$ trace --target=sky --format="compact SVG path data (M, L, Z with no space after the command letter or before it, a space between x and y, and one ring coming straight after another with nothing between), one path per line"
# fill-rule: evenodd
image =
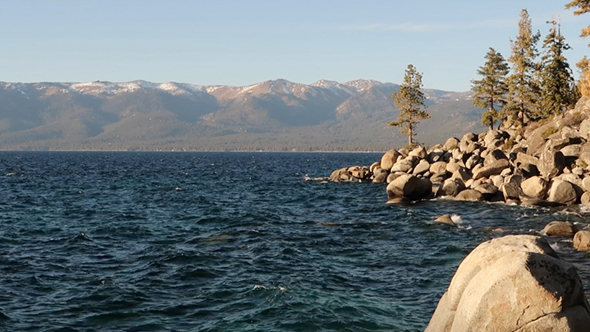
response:
M297 83L310 84L322 79L345 82L357 79L372 79L384 82L401 83L408 64L413 64L423 75L423 87L452 91L468 91L472 80L478 78L476 70L485 63L484 56L492 46L506 58L510 57L510 40L516 38L521 9L527 8L534 28L542 33L539 49L550 27L545 21L560 19L562 33L572 48L565 54L574 70L576 61L590 54L589 39L579 38L580 30L590 24L590 14L575 17L572 11L564 8L568 0L496 0L492 1L474 0L296 0L157 0L0 0L0 29L3 38L0 44L0 82L87 82L96 80L118 82L141 80L153 82L181 82L202 85L221 85L244 86L273 79L285 79Z

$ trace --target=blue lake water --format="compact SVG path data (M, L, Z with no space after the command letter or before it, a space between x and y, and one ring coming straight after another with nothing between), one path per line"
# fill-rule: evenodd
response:
M492 204L438 200L405 205L386 205L385 184L308 182L305 176L328 176L334 169L355 165L369 165L380 158L380 154L283 153L167 153L47 152L0 152L0 330L15 331L423 331L460 261L480 242L503 235L485 228L500 227L508 234L534 234L551 220L569 220L587 226L588 215L584 210L561 211ZM550 240L561 256L576 265L587 289L590 285L590 256L571 250L571 242L563 238ZM462 223L458 229L432 223L437 216L449 213Z

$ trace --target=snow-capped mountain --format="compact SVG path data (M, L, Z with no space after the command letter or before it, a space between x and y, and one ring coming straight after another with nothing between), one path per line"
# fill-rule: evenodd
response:
M75 150L90 149L113 150L141 149L150 150L167 149L212 150L384 150L403 143L403 137L394 134L397 128L388 128L386 124L397 116L392 101L387 97L399 87L395 84L361 79L343 83L323 79L312 84L303 84L277 79L246 86L206 86L175 82L155 83L140 80L120 83L99 81L80 83L0 83L0 149L62 149ZM424 89L432 119L419 124L419 140L435 141L442 137L452 135L455 129L480 131L479 120L481 110L472 106L470 91L461 93Z

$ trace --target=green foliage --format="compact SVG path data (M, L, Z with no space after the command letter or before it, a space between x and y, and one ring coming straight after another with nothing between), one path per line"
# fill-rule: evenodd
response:
M501 54L491 47L485 57L486 61L484 66L479 67L477 74L483 77L479 80L472 81L472 89L474 93L473 105L488 109L482 116L482 125L487 125L491 130L496 120L501 120L501 116L497 113L506 105L506 94L508 91L508 87L505 82L505 78L509 71L508 65Z
M544 53L541 61L542 69L540 74L541 80L541 94L540 111L537 117L542 118L547 118L561 113L574 105L578 97L577 91L572 72L566 59L562 53L571 47L565 42L565 38L561 35L559 26L556 21L552 21L553 25L543 44Z
M507 140L506 140L503 146L503 150L505 151L509 151L513 147L515 143L515 138L513 137L511 137Z
M545 139L546 139L550 136L556 133L559 130L555 127L552 126L547 128L541 132L541 137Z
M515 41L511 41L511 45L512 53L508 60L512 65L512 73L507 79L508 89L508 102L506 106L503 110L503 115L505 119L510 118L520 126L524 126L526 118L533 117L538 111L538 102L540 99L540 88L538 83L539 67L535 62L538 52L536 48L536 44L541 36L539 32L533 34L531 22L527 10L523 9L521 12L521 18L519 22L519 33Z
M404 81L401 85L398 91L391 94L389 98L393 99L395 106L400 112L396 121L388 122L389 126L401 127L400 133L405 133L408 137L408 145L413 145L413 136L415 136L415 127L420 120L430 118L430 114L420 109L426 108L425 101L425 96L421 90L422 84L422 75L410 64L407 68L405 74Z

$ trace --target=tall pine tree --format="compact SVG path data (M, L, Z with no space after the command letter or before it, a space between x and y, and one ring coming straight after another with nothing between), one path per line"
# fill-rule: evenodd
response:
M544 53L542 57L541 86L541 112L540 117L546 118L560 113L575 104L577 97L575 84L572 71L566 59L562 53L571 47L565 42L565 38L561 35L559 23L551 20L552 27L543 44Z
M416 125L420 120L430 118L430 114L420 109L426 108L425 101L425 96L421 90L422 84L422 74L416 71L415 67L409 64L405 72L404 82L401 85L398 91L393 93L388 97L393 99L395 107L400 111L397 121L389 122L387 125L401 127L400 133L405 133L408 137L408 145L413 147L413 138L416 134L415 131Z
M500 112L507 102L506 95L508 91L508 87L505 81L506 76L509 72L509 68L503 56L491 47L485 56L486 63L477 70L478 75L483 77L479 80L472 80L472 89L474 93L473 105L487 109L482 115L482 125L487 125L491 131L496 120L501 120L501 116Z
M538 54L536 44L541 36L539 32L533 34L531 23L527 10L523 9L521 12L521 18L519 22L519 33L515 41L511 41L511 45L512 53L508 60L512 65L512 74L507 78L507 82L509 90L508 95L508 102L503 111L504 115L504 120L509 119L518 125L525 126L526 119L537 115L539 111L537 104L540 98L540 89L536 78L539 67L535 60Z

